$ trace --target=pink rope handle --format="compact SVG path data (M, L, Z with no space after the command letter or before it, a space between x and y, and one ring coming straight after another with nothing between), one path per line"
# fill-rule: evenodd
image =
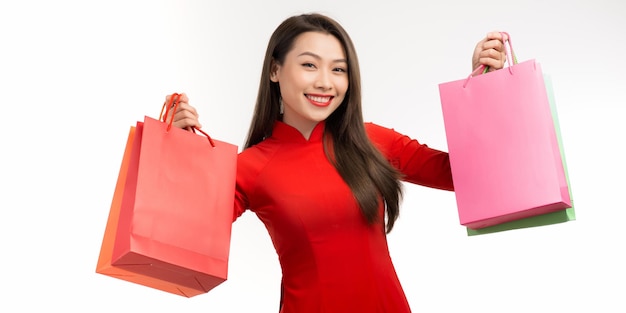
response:
M502 38L507 38L504 41L505 54L509 64L508 69L511 75L512 73L513 75L512 66L513 65L518 63L516 56L514 52L510 35L506 32L500 32ZM471 78L479 73L483 74L488 71L488 67L482 64L472 72L467 78L462 87L465 88Z
M174 115L178 108L180 101L181 94L173 93L168 104L167 100L163 105L159 116L159 120L167 123L167 117L172 109L172 116L169 122L166 130L169 132L173 124ZM188 129L194 133L196 133L196 130L202 134L207 137L208 140L212 147L215 147L215 144L211 137L205 132L195 126Z

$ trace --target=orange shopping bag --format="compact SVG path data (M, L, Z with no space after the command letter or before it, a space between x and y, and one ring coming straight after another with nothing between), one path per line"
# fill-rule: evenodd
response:
M168 123L147 117L131 129L106 228L96 272L157 289L187 297L207 292L227 279L228 260L235 184L237 146L192 133L172 126Z

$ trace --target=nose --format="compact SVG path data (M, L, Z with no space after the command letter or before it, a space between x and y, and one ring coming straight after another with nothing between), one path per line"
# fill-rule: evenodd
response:
M326 90L332 89L332 80L330 71L326 70L319 70L318 73L317 79L315 83L315 88Z

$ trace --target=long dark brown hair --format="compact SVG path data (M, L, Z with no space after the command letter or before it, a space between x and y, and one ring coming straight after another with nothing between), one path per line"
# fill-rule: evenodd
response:
M254 114L244 148L249 148L270 136L275 122L281 119L279 110L280 92L279 84L269 80L273 64L283 64L287 54L293 47L294 42L299 35L306 32L320 32L332 35L340 41L347 57L348 67L349 86L342 104L326 119L324 143L326 154L352 191L366 220L370 224L380 222L379 203L384 200L386 212L386 232L390 232L399 214L399 206L402 195L402 186L399 179L400 175L371 143L366 133L362 116L360 70L355 49L349 35L338 22L324 15L313 13L289 17L279 25L270 38L264 60Z

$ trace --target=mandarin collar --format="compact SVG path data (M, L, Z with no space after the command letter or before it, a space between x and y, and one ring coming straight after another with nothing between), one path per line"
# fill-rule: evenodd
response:
M322 121L317 124L312 131L310 138L307 140L298 129L281 121L276 121L274 125L273 131L271 137L272 138L282 141L295 142L307 143L308 142L318 142L322 140L324 132L325 126L325 121Z

